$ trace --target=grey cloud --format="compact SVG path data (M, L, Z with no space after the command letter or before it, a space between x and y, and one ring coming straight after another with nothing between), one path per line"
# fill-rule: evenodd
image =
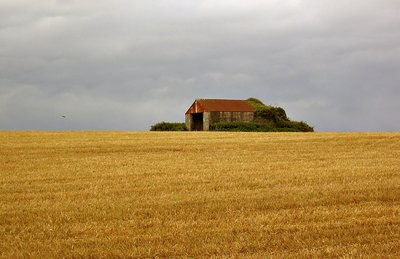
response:
M398 108L400 55L398 26L400 22L398 1L313 1L288 0L252 1L233 0L229 1L179 1L175 0L161 1L58 1L44 0L37 3L21 0L0 2L0 129L148 129L151 124L161 120L182 121L184 113L195 97L216 98L238 98L257 97L268 103L284 106L292 119L304 120L316 126L316 130L331 131L398 130L400 125L395 119ZM59 120L59 114L68 114L68 120Z

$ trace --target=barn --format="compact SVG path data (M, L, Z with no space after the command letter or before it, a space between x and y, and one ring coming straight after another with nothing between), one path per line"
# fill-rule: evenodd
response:
M193 131L208 131L212 123L223 122L252 122L254 119L254 115L255 109L244 100L209 99L196 99L190 107L185 114L185 122L188 130Z

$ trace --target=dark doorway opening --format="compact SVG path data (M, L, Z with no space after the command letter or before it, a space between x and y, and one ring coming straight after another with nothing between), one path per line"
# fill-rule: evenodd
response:
M202 131L203 129L203 113L194 113L192 114L193 122L193 130L196 131Z

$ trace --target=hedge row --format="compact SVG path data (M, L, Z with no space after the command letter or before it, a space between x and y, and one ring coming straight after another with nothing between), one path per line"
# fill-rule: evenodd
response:
M186 131L188 130L185 124L186 123L177 123L165 122L161 122L151 126L150 131Z
M300 127L293 127L293 125L282 125L282 127L278 127L273 124L263 123L241 122L220 122L218 123L214 123L210 125L210 130L213 131L220 131L243 132L303 132L306 130L303 130L302 125L297 125Z

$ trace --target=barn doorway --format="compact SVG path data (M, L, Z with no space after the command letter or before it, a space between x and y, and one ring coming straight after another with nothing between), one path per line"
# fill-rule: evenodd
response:
M203 131L203 113L194 113L192 114L193 124L193 130L196 131Z

